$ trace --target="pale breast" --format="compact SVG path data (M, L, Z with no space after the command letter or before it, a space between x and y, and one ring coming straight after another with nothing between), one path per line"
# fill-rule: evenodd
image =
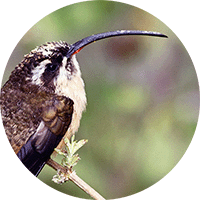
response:
M69 72L67 71L65 65L66 67L67 58L64 58L63 61L62 65L59 70L59 74L54 82L56 89L55 88L55 93L59 95L63 95L73 100L74 104L74 110L72 118L72 121L65 135L65 137L66 137L70 138L72 134L75 134L78 130L80 124L81 116L82 118L82 113L86 108L87 101L85 92L83 79L81 78L81 74L78 63L75 58L75 56L73 56L73 63L76 68L76 72L71 76L69 78ZM62 145L63 143L62 140L58 147L59 149Z

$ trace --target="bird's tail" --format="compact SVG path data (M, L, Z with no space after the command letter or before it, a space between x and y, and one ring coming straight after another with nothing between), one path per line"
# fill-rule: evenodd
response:
M26 144L23 145L23 146L17 154L18 157L27 168L36 176L38 176L38 175L44 166L46 162L50 157L50 156L53 152L55 147L57 146L60 141L62 137L54 135L54 134L49 131L48 134L48 139L46 140L42 150L38 151L35 147L34 137L31 137Z

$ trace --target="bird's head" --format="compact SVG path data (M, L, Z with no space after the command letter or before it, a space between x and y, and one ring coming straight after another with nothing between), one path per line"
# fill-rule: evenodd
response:
M12 73L10 77L16 84L18 86L33 85L44 89L53 92L56 90L58 80L65 80L67 85L67 82L72 80L74 76L80 76L80 72L78 64L75 58L75 54L79 52L83 48L89 44L99 40L111 37L125 35L141 35L161 37L168 37L160 33L144 31L124 30L120 30L122 31L117 31L102 33L90 36L83 39L71 45L70 45L65 42L50 42L40 46L36 48L26 55L19 65L17 65L15 69Z

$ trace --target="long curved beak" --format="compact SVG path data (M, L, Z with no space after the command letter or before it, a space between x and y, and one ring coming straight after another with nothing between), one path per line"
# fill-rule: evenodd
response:
M107 32L93 35L82 39L71 45L66 56L69 58L73 55L77 53L83 48L89 44L90 44L96 41L107 38L111 37L127 35L140 35L149 36L162 37L169 38L165 35L157 32L144 31L136 30L119 30L117 31Z

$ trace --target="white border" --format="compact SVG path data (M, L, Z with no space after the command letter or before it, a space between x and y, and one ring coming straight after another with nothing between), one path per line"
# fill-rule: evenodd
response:
M79 2L81 1L73 0L68 1L64 0L55 1L41 0L28 1L22 0L16 1L5 1L1 6L0 18L1 24L0 39L1 37L0 53L1 67L0 80L2 80L3 71L12 52L18 42L25 33L29 29L43 17L60 8L73 3ZM120 2L127 3L138 7L152 14L163 22L172 29L182 42L188 51L191 57L199 77L200 77L200 71L199 50L200 46L198 29L200 16L199 11L199 2L195 0L191 0L189 5L188 1L174 0L163 1L157 0L144 0L136 1L120 0ZM153 186L139 193L125 199L143 200L149 199L160 200L179 199L183 200L190 199L200 199L199 187L200 173L199 155L200 149L200 126L199 124L191 144L184 156L174 169L163 179ZM78 199L59 192L46 185L42 182L37 180L31 173L24 169L19 162L11 149L3 130L2 123L0 123L1 132L0 136L1 160L0 170L1 176L1 191L0 195L2 199L19 199L23 200L48 199Z

